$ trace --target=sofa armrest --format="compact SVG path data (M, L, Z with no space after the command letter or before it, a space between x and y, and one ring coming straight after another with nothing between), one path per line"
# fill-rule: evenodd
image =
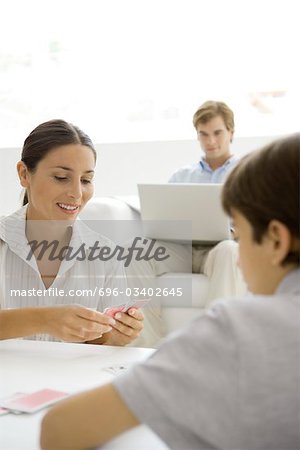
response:
M80 217L85 220L139 220L140 216L136 208L132 207L128 202L128 197L124 197L124 199L121 197L116 198L112 197L96 197L91 199L82 212L81 211Z

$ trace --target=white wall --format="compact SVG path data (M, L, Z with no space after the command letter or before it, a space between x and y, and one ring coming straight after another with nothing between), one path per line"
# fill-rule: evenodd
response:
M98 160L95 182L95 196L131 195L137 192L136 187L137 183L142 182L162 183L167 181L171 174L179 167L197 161L200 155L200 149L197 141L176 141L106 144L97 144ZM11 213L19 207L21 190L17 176L15 167L20 155L20 149L13 148L5 149L0 147L0 215ZM244 137L236 138L232 145L232 151L238 155L242 155L274 139L274 137L254 137L248 138Z

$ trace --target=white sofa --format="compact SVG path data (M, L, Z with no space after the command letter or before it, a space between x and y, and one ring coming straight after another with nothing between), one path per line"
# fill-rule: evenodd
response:
M166 327L166 332L169 333L179 328L197 315L202 311L208 287L208 281L207 277L201 274L169 273L156 278L156 286L162 289L167 288L169 289L178 287L183 288L183 296L179 298L169 297L161 297L163 307L162 314ZM120 229L120 224L115 221L131 221L140 222L138 198L134 196L121 196L119 197L96 197L89 202L81 214L80 219L90 221L108 221L106 230L104 226L104 234L116 242L115 235ZM117 237L121 241L127 237Z

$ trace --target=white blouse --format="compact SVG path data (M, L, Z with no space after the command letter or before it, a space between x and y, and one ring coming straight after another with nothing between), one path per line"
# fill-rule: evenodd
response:
M0 219L0 309L31 307L77 304L103 312L104 308L126 303L126 277L122 263L113 258L106 261L99 259L90 260L86 257L82 260L74 258L62 261L57 275L50 287L46 289L40 274L35 257L27 258L31 250L25 232L26 205L11 215ZM73 252L84 244L85 249L92 248L97 241L97 247L106 247L115 248L115 244L91 229L77 218L73 226L71 241L69 246L74 248ZM40 337L40 339L50 339L48 337ZM78 252L79 256L82 257L82 252Z

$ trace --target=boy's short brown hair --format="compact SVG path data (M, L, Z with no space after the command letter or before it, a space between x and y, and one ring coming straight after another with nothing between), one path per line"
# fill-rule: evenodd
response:
M226 127L228 131L234 132L234 116L233 112L224 102L214 101L210 100L201 105L195 113L193 117L193 124L196 129L199 123L205 123L217 116L221 116L223 119Z
M223 187L222 200L224 210L231 216L233 208L240 212L250 223L252 227L254 241L261 242L271 220L275 219L282 223L289 229L294 241L295 248L291 249L283 263L292 263L300 265L300 182L299 178L300 166L300 133L298 133L275 141L258 150L243 157L229 175Z

